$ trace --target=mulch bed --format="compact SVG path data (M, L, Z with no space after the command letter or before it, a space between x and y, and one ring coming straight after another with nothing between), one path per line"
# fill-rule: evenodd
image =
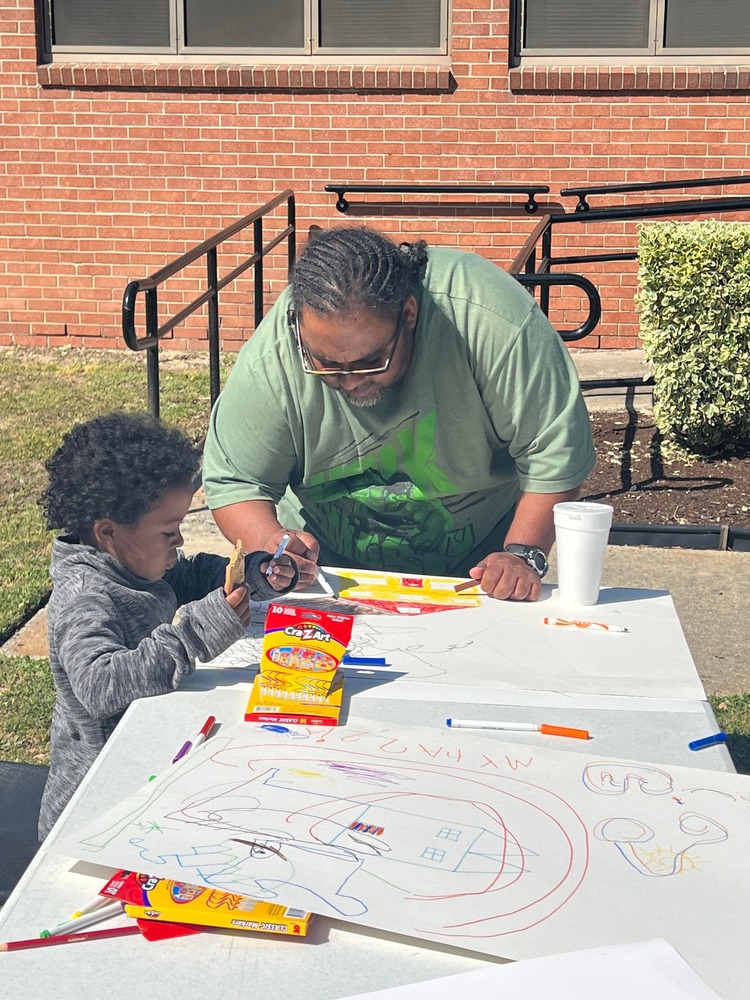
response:
M730 457L708 457L674 458L649 413L630 413L622 411L591 414L594 439L598 460L595 470L583 485L581 498L611 504L614 509L614 522L621 524L714 526L718 524L750 530L750 454L746 450Z

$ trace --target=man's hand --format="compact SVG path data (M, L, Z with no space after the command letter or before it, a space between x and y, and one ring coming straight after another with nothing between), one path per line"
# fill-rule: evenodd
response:
M296 563L299 569L299 579L295 590L305 589L317 580L317 563L319 555L319 543L312 535L306 532L291 531L280 526L267 540L263 546L265 551L274 552L278 546L284 534L289 534L290 538L285 550L285 554L291 557Z
M482 590L491 597L502 600L521 601L537 601L541 593L541 581L537 572L533 569L519 556L503 552L495 552L487 556L475 567L469 570L469 576L479 583Z

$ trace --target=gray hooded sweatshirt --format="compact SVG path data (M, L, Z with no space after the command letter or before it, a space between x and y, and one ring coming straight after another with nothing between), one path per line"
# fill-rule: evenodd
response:
M177 689L182 678L194 672L196 657L204 661L215 657L247 632L222 591L227 557L202 553L188 558L179 552L177 564L158 581L148 581L133 574L113 557L67 536L53 541L50 575L54 586L48 607L49 656L56 692L50 739L50 769L41 804L38 837L44 839L132 701ZM266 600L280 597L258 568L271 554L256 552L246 557L245 576L252 600ZM284 594L294 588L298 575Z

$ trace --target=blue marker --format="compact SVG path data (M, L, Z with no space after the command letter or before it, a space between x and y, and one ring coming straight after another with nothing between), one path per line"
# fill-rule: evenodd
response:
M693 741L689 742L688 746L691 751L697 751L713 745L727 742L727 734L722 731L711 736Z
M385 657L361 657L344 654L341 662L343 665L362 666L389 666Z
M273 560L278 560L283 554L290 539L290 534L284 534L273 556ZM266 576L270 576L273 570L273 567L270 563L266 571Z
M286 734L290 734L290 729L286 726L274 724L264 724L260 727L265 730L277 733Z

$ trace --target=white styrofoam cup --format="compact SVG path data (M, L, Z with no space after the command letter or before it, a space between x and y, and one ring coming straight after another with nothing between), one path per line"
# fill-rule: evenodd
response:
M582 606L595 605L598 600L609 533L614 510L610 505L590 502L569 501L555 504L553 509L554 517L558 583L558 596L561 601Z

